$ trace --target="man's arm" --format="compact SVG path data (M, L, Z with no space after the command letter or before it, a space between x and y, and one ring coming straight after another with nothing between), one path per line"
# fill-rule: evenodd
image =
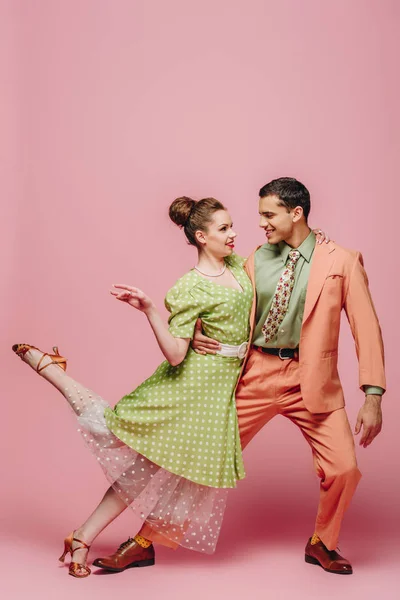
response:
M355 342L357 356L359 361L359 374L360 386L366 393L365 402L359 412L355 429L356 436L362 430L360 445L367 447L379 433L382 427L382 419L381 400L386 384L384 370L384 356L382 336L379 323L368 286L368 279L363 266L362 256L358 252L350 274L344 306Z

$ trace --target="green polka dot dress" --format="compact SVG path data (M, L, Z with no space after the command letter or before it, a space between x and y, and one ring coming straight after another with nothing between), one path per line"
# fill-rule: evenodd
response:
M215 355L198 355L190 347L186 357L180 365L173 367L166 361L162 363L153 375L132 392L122 398L113 409L107 408L104 414L108 429L120 440L153 463L168 471L198 484L220 488L236 487L236 482L245 476L238 428L234 392L241 365L240 359ZM169 329L173 336L183 338L192 338L197 318L202 319L204 333L224 344L239 345L249 339L249 316L253 294L251 284L243 268L243 259L233 255L225 260L243 291L222 286L204 278L193 269L184 275L167 294L165 302L170 314Z

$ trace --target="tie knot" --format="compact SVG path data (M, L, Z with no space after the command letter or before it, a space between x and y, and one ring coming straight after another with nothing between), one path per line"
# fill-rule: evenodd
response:
M288 258L295 263L297 262L297 261L300 257L300 253L298 250L292 249L289 253Z

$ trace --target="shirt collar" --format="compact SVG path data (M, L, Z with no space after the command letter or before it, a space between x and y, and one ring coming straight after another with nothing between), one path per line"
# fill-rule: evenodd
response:
M308 262L310 262L312 257L315 246L316 240L315 235L312 230L307 237L297 249L300 253L303 258ZM289 245L284 242L280 242L278 245L283 262L286 263L289 253L292 249Z

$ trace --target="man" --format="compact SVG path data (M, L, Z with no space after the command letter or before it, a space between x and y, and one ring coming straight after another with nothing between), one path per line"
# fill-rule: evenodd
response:
M342 519L361 476L357 467L353 437L344 407L344 399L337 368L339 334L341 310L345 310L355 342L359 365L359 384L365 395L365 401L358 414L355 433L362 431L360 445L367 448L382 428L381 400L385 387L383 344L379 325L368 287L368 282L360 253L344 249L333 243L318 245L307 223L310 207L310 195L304 185L292 178L279 178L261 188L259 204L260 226L266 233L267 243L255 250L246 263L246 270L253 283L255 295L251 316L251 346L248 351L236 393L239 426L243 449L267 422L277 414L285 416L298 426L311 447L316 471L321 480L319 504L314 533L306 545L305 556L306 562L320 565L327 571L340 574L352 574L352 565L335 551ZM197 333L193 345L199 351L216 351L218 343Z
M344 407L344 398L337 370L340 313L343 308L346 312L355 341L359 361L360 385L366 396L357 418L355 433L362 431L360 444L366 448L380 431L382 422L381 399L385 386L383 347L380 329L369 291L361 255L357 252L346 250L333 243L318 245L307 223L310 207L310 195L304 185L292 178L280 178L269 183L260 190L259 210L261 219L260 224L267 236L267 243L256 249L246 262L246 270L253 283L255 295L250 318L251 330L249 346L236 392L237 408L242 447L246 446L259 430L275 415L282 414L299 427L312 449L316 471L321 480L319 504L314 533L306 545L306 562L319 565L331 573L352 574L351 564L335 551L343 515L350 502L361 475L357 467L353 437ZM123 570L144 561L152 548L146 548L147 540L138 536L125 542L112 556L96 560L94 564L109 570ZM216 353L219 343L204 336L198 331L193 342L196 351Z

